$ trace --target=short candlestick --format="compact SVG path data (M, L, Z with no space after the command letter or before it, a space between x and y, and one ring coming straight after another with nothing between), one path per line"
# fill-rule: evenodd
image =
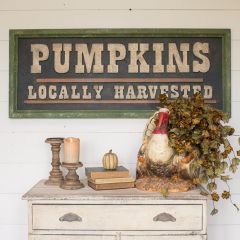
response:
M84 165L80 162L76 163L64 163L63 161L62 166L68 169L68 171L67 175L66 175L64 180L60 186L60 187L64 189L69 190L79 189L84 187L83 183L80 182L79 177L76 171L79 168L77 167L81 167Z

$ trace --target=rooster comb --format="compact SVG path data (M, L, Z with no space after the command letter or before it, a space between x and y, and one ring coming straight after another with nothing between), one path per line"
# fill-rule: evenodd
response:
M165 112L169 113L169 110L166 108L161 108L160 107L159 112Z

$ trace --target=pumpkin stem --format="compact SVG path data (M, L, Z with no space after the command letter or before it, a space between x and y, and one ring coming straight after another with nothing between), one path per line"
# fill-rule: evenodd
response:
M112 148L110 151L109 149L109 153L112 153Z

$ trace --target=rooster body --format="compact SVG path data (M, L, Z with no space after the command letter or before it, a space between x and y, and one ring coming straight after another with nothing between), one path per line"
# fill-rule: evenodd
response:
M165 134L153 134L148 143L146 147L145 154L146 158L155 163L160 163L164 164L168 163L172 156L174 152L172 148L169 145L169 140L167 135Z

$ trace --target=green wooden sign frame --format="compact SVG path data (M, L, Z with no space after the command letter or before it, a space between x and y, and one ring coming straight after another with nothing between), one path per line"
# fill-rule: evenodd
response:
M10 80L9 87L9 117L12 118L146 118L154 111L140 110L61 110L19 110L17 107L18 67L18 38L28 38L51 37L55 38L62 37L117 37L189 37L217 37L222 39L222 71L223 85L222 89L223 103L223 110L231 114L231 33L230 29L57 29L27 30L23 30L10 30L9 34L10 40L9 54L10 58L9 73Z

